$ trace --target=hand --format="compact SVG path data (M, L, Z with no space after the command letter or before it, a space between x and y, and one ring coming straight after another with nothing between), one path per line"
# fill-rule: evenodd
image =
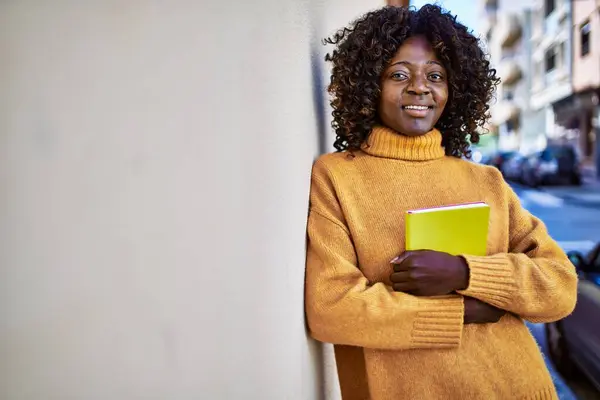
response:
M464 258L446 253L429 250L420 250L418 251L408 251L391 261L394 272L390 277L394 290L420 296L430 296L445 295L468 287L469 275L469 268Z
M498 322L503 315L507 312L474 298L464 296L464 324L474 324L493 323Z

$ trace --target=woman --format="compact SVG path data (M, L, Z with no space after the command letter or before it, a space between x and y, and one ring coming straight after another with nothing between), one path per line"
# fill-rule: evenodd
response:
M543 322L554 321L569 315L575 306L577 278L573 266L549 235L543 223L522 208L517 197L496 169L462 160L469 155L469 144L479 142L477 130L488 118L488 104L498 81L475 37L451 15L430 4L418 10L388 7L369 13L327 41L338 46L326 59L334 64L330 87L337 152L320 157L313 167L308 235L306 287L306 309L310 333L320 341L334 343L343 399L554 399L558 398L538 347L523 321ZM453 255L432 251L404 251L404 215L407 210L482 201L491 207L487 256Z

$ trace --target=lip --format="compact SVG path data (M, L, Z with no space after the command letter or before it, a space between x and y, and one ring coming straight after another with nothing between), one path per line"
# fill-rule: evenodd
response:
M410 116L416 118L422 118L426 117L429 113L433 111L433 106L431 105L409 104L405 105L404 104L401 108L403 112L404 112ZM428 107L423 109L406 108L408 106Z

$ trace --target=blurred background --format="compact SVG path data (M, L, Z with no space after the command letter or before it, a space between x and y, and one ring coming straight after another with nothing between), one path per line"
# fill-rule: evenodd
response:
M261 0L233 3L221 1L93 0L77 1L0 0L0 345L0 400L124 399L340 399L331 348L306 338L303 307L305 237L310 171L314 158L334 149L325 87L330 77L321 40L365 12L386 5L382 0ZM570 255L580 274L579 303L573 315L556 324L530 326L545 353L562 399L597 399L600 379L600 250L600 188L599 177L600 0L488 1L440 1L480 37L502 79L481 144L473 146L473 161L497 166L511 183L525 207L545 221L552 235Z
M491 108L492 118L487 129L490 133L474 151L474 161L492 165L499 169L520 196L522 204L546 223L551 234L561 244L577 268L580 278L577 307L572 315L554 324L529 326L544 351L561 399L600 399L600 330L597 322L600 316L600 234L600 188L598 171L600 167L600 100L600 0L559 0L523 1L480 0L476 30L485 42L492 63L502 80Z

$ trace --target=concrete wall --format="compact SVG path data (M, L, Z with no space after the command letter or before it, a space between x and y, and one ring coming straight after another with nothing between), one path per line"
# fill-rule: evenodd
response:
M573 4L573 88L576 92L600 86L600 15L597 10L600 3L598 0L577 0ZM581 58L581 39L580 28L585 21L589 21L591 26L591 37L590 52L585 56Z
M305 338L303 304L305 233L310 166L318 151L318 133L327 134L327 111L323 112L321 92L312 88L328 74L322 65L316 40L369 8L381 6L367 1L258 0L253 2L189 1L152 2L7 0L0 3L0 189L0 269L0 398L8 400L255 399L317 399L338 397L328 346L324 361L321 346Z

